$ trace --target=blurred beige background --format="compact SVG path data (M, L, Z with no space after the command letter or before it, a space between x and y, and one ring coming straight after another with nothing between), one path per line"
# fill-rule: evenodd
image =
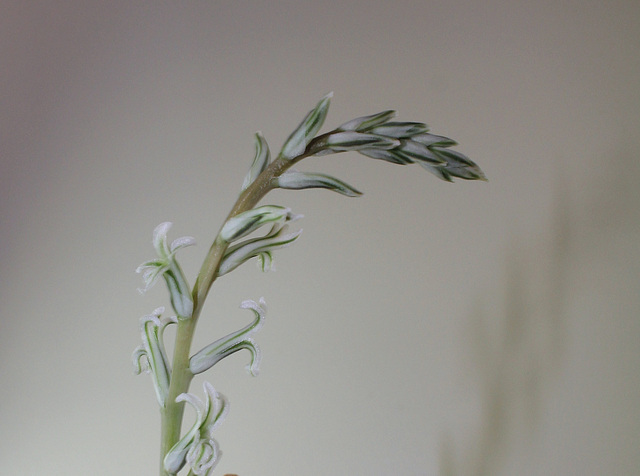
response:
M353 154L306 160L299 168L337 175L366 193L353 200L326 191L276 192L267 199L304 214L302 239L276 256L278 272L263 275L250 263L217 282L196 340L199 347L245 323L251 316L237 307L242 300L265 297L270 308L266 324L257 337L264 356L259 378L250 378L243 369L248 357L237 353L206 376L231 402L231 413L216 435L224 454L215 474L270 475L640 475L639 217L640 3L634 0L592 1L329 1L57 2L4 0L0 17L0 473L10 475L157 475L158 413L150 378L132 375L130 355L139 342L138 318L167 302L161 285L140 297L135 266L152 257L151 232L160 221L174 221L172 236L194 235L200 246L180 253L192 281L212 238L235 199L253 155L253 133L261 129L275 152L306 112L328 91L335 92L326 127L388 108L398 109L400 120L426 121L435 133L450 136L486 171L490 183L443 183L416 166L395 166Z

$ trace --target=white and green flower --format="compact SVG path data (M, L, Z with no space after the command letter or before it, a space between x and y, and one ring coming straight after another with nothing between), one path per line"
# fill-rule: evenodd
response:
M266 140L261 132L256 132L256 153L252 164L243 182L242 191L246 190L265 169L269 165L270 159L270 151Z
M143 316L140 320L140 325L142 340L142 344L135 349L133 355L134 370L137 375L144 371L151 374L158 402L161 407L165 407L169 389L171 374L171 367L166 354L163 337L164 330L170 324L178 323L176 317L170 317L160 318L165 309L162 307L155 309L152 314Z
M235 241L250 234L266 224L277 224L281 225L289 221L294 221L300 217L292 214L290 209L281 206L271 205L265 205L241 213L228 219L223 226L220 232L219 237L226 242L230 243Z
M362 195L362 193L347 183L334 177L324 174L317 173L301 172L293 170L289 170L272 180L272 187L284 189L293 190L297 190L315 188L322 188L332 190L349 197L356 197Z
M189 363L189 368L192 374L196 375L209 369L218 362L228 356L240 350L248 350L251 355L251 359L250 364L245 368L254 376L258 374L261 354L259 348L250 336L255 333L262 327L266 313L266 303L262 297L257 304L254 300L246 300L239 306L243 309L249 309L253 311L255 316L253 322L243 328L220 339L205 347L191 357Z
M142 274L145 285L141 292L146 291L153 286L160 276L164 277L169 291L172 305L179 319L186 319L191 317L193 310L193 303L189 286L182 270L175 257L176 253L179 249L196 244L193 237L186 236L175 239L169 247L167 243L167 233L173 224L169 222L164 222L156 227L153 234L153 245L159 258L142 263L135 272Z
M298 238L302 231L301 229L291 233L285 233L288 229L288 224L302 217L302 215L294 215L287 213L284 220L279 220L275 221L270 230L266 235L260 237L247 239L228 247L221 261L218 271L218 277L228 273L250 259L255 257L258 258L258 264L262 271L267 271L273 268L273 252L278 249L286 247Z
M296 158L303 154L308 144L318 132L323 124L327 114L333 93L331 92L324 97L316 106L313 110L310 111L299 125L290 136L286 140L278 157L290 160Z
M213 438L213 433L215 429L224 419L229 409L228 403L224 396L218 393L209 382L204 382L203 386L206 399L206 404L194 394L188 393L182 393L176 398L176 402L187 402L196 410L196 420L194 424L184 437L177 442L165 456L163 464L166 471L174 475L187 464L194 475L200 475L209 476L212 472L219 459L221 453L217 443Z

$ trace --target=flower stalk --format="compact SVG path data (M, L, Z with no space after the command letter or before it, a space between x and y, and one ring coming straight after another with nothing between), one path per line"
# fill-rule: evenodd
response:
M206 403L188 391L194 375L205 372L221 360L241 350L248 350L252 358L246 369L253 375L257 375L261 352L252 337L263 324L266 312L265 300L243 302L240 307L254 311L254 321L235 332L216 340L193 355L191 347L197 323L209 292L215 280L255 257L264 271L271 268L274 251L287 246L299 237L301 230L288 233L288 226L302 216L292 214L290 209L275 205L257 206L269 191L279 188L293 190L316 188L328 189L349 197L361 196L361 192L339 179L323 174L290 170L293 165L308 157L355 151L365 156L401 165L417 163L443 180L452 181L453 177L469 180L487 180L480 168L463 154L447 149L457 143L447 138L430 134L425 124L413 122L390 122L396 112L387 111L354 119L327 133L317 135L324 123L332 95L328 94L313 108L287 139L277 157L272 161L268 145L261 133L257 133L255 157L242 185L240 194L214 240L203 262L194 285L191 289L175 256L178 250L196 243L192 237L177 238L168 246L166 236L171 224L167 222L158 226L154 232L153 244L158 257L142 264L137 271L143 274L146 290L162 276L168 289L171 305L176 315L172 317L160 317L164 310L160 308L141 320L142 345L134 351L134 367L138 374L145 368L151 374L160 408L161 424L160 476L174 476L186 466L190 475L211 475L221 453L212 432L222 421L228 410L228 402L206 381L204 385ZM196 421L185 436L180 435L186 402L196 409ZM166 355L163 331L170 324L177 324L172 359Z

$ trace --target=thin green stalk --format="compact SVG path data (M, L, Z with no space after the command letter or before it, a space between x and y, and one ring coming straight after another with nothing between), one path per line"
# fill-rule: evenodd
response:
M307 156L306 152L291 160L278 158L267 167L246 190L242 192L226 219L228 219L241 213L252 209L272 188L271 184L273 179L278 177L294 164ZM228 244L216 237L204 261L195 284L193 294L194 305L197 309L200 303L204 301L217 275L218 268L226 250Z
M161 445L160 476L171 476L164 469L163 461L165 456L174 445L179 441L184 411L184 402L175 403L177 396L188 391L193 375L189 369L189 362L191 346L198 318L208 293L217 276L218 269L228 245L225 241L217 237L214 241L203 263L192 292L194 306L192 318L179 321L176 333L171 379L166 407L161 410ZM272 189L271 182L295 163L305 157L304 153L293 160L277 159L241 194L228 216L226 220L238 214L251 209Z
M199 314L198 308L191 319L179 321L176 335L171 378L166 407L161 409L161 441L160 462L161 476L170 476L164 470L163 459L168 452L180 438L180 433L184 411L184 402L175 402L177 396L188 391L193 375L189 369L189 357L191 344L194 333L197 313Z

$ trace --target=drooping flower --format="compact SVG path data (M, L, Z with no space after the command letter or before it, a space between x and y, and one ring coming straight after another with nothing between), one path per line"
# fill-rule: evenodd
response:
M189 286L182 270L175 257L176 253L179 249L196 244L193 237L186 236L175 239L169 247L167 243L167 233L173 224L169 222L164 222L156 227L153 234L153 245L159 258L142 263L135 271L142 274L145 287L139 291L144 292L154 285L160 276L164 276L170 295L172 305L179 318L184 319L190 318L193 311L193 303Z
M252 300L243 301L240 307L244 309L249 309L253 311L255 316L254 321L241 329L213 342L202 349L190 358L189 367L190 371L195 375L203 372L209 369L218 362L228 356L240 350L248 350L251 355L251 359L250 363L246 368L252 375L256 376L259 370L260 356L260 349L250 336L256 332L262 327L267 310L264 298L260 298L258 303Z
M160 318L165 309L162 307L155 309L152 314L143 316L140 321L142 344L135 349L133 355L134 370L137 375L144 371L151 374L157 399L160 406L164 408L168 394L171 374L171 367L166 354L163 337L164 330L170 324L178 322L176 317L168 317Z
M288 212L282 220L278 220L274 222L270 230L266 235L254 238L249 238L243 241L238 242L228 247L221 261L218 271L218 277L228 273L250 259L255 257L258 258L258 263L263 272L272 269L273 261L273 252L278 249L286 247L298 238L302 231L301 229L291 233L286 233L289 223L300 219L303 215L294 215Z
M218 393L209 382L204 382L203 386L206 397L206 404L196 395L189 393L183 393L176 398L176 402L186 402L193 406L196 412L196 422L183 438L178 441L165 456L163 463L165 470L174 475L188 463L193 474L209 476L212 472L219 459L221 453L217 443L213 437L214 430L224 419L229 409L228 403L225 397Z

